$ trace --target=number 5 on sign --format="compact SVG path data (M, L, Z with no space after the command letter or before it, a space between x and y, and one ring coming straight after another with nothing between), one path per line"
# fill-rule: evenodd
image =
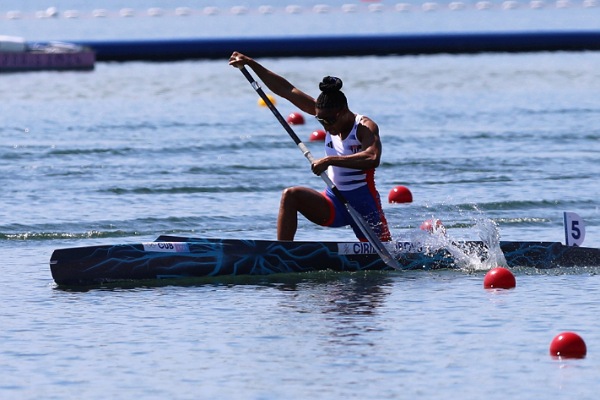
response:
M585 225L583 219L577 214L573 212L564 212L565 241L567 246L581 246L585 238Z

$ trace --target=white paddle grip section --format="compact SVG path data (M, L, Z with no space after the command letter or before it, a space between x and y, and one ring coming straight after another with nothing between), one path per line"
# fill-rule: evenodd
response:
M297 146L302 152L304 156L308 159L311 164L314 162L314 158L310 151L307 147L303 142L299 142Z

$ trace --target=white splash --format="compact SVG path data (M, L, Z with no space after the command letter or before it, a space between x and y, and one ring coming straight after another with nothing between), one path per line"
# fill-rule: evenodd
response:
M493 220L480 216L473 218L474 225L471 231L479 236L480 241L459 240L452 235L439 219L433 217L427 231L421 230L411 232L410 237L410 241L414 243L419 243L427 252L432 254L442 251L448 252L453 259L456 267L463 270L474 271L488 270L498 266L507 266L506 260L500 246L500 233L497 225Z

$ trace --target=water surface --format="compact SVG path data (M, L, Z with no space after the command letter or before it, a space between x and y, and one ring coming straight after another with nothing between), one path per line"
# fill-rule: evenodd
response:
M164 63L99 63L94 72L13 74L0 76L0 89L4 100L0 117L0 248L4 281L0 296L0 393L7 398L237 398L241 399L422 398L596 398L599 339L597 317L599 284L597 267L540 271L516 268L517 288L493 293L482 288L483 272L427 271L347 274L324 273L147 286L101 288L79 291L56 289L47 263L54 248L149 241L162 234L236 238L274 239L280 192L289 185L323 186L271 113L257 105L257 96L240 73L227 66L227 60ZM315 96L322 75L340 75L352 110L368 115L379 123L385 152L376 178L394 237L411 236L425 218L442 218L452 238L479 239L478 218L496 222L502 240L563 240L562 212L577 211L587 223L586 246L600 247L599 179L600 53L582 53L492 54L451 56L263 59L264 63ZM555 361L547 354L552 337L567 329L579 332L589 345L587 359ZM352 230L319 228L301 219L298 240L353 240ZM396 206L386 203L388 191L401 184L412 190L415 202ZM309 117L306 125L294 127L316 156L322 153L322 143L307 142L317 123ZM280 99L277 105L284 115L297 110Z

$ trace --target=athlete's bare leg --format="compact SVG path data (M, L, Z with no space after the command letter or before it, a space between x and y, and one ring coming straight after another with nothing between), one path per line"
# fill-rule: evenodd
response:
M330 207L329 203L323 194L309 188L303 187L292 187L284 190L282 194L278 219L277 230L277 240L293 240L297 229L298 221L298 211L312 222L321 225L330 219Z

